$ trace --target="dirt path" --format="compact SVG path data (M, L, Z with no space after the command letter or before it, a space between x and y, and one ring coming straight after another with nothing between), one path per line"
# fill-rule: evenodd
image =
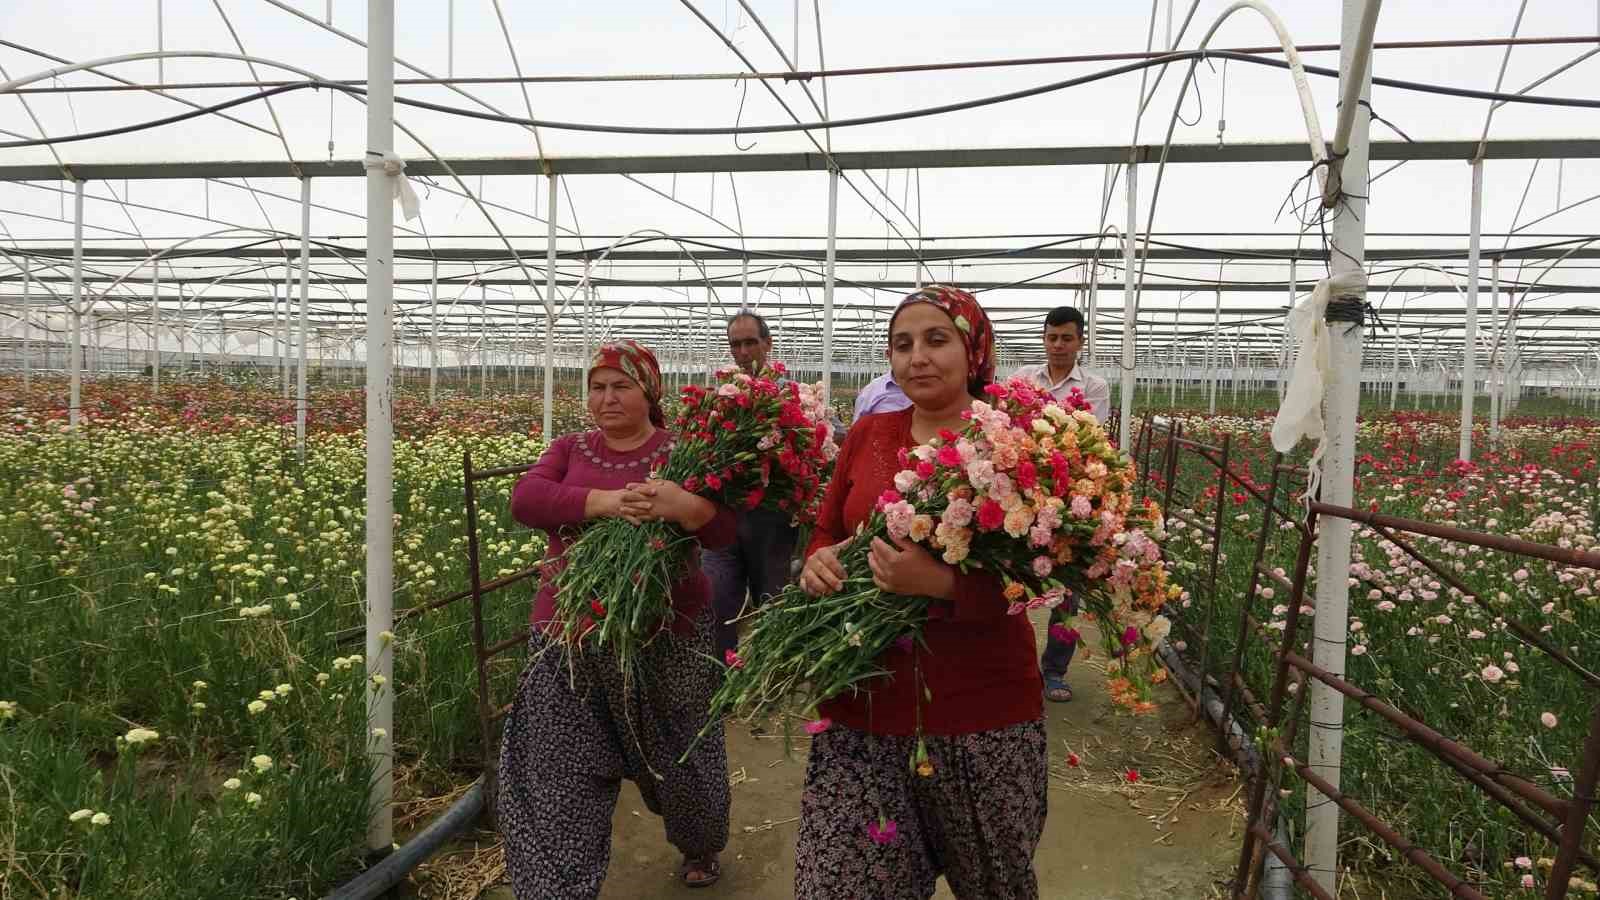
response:
M1106 695L1098 659L1081 659L1073 665L1074 702L1045 705L1051 742L1051 782L1047 826L1035 859L1043 897L1112 900L1158 897L1185 900L1221 896L1216 886L1228 879L1239 843L1243 794L1231 768L1217 765L1208 730L1191 722L1188 709L1171 685L1160 686L1158 713L1137 718L1114 711ZM727 733L733 793L733 826L720 883L710 890L691 890L676 882L677 852L665 842L660 822L645 809L634 786L624 785L615 818L611 867L602 897L611 900L664 897L733 898L767 900L792 897L796 821L806 761L803 741L786 757L783 737L753 737L745 727ZM465 879L445 877L455 885L449 890L422 888L421 896L464 898L477 892ZM483 880L493 881L499 859L478 855L475 867ZM513 900L503 882L480 893L483 900ZM1137 784L1127 784L1124 775L1131 767L1141 774ZM1081 758L1076 770L1065 764L1069 750ZM481 835L478 847L493 844L494 835ZM938 898L952 897L941 880ZM444 876L449 862L434 871Z

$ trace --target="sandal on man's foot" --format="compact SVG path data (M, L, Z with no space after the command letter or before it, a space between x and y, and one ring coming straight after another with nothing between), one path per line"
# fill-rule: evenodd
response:
M707 856L695 858L685 857L680 867L679 875L684 884L691 888L698 888L707 887L717 882L720 877L720 864L715 853Z
M1074 698L1073 690L1066 684L1064 677L1045 676L1044 681L1044 696L1046 700L1058 703L1071 702Z

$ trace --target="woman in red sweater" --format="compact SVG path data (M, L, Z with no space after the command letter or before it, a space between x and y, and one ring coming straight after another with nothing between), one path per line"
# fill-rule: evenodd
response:
M566 547L588 522L606 517L673 521L709 550L730 545L738 529L735 514L670 482L649 480L651 470L665 460L673 442L660 408L661 374L653 353L631 340L601 346L590 366L588 409L597 429L559 437L514 488L510 507L518 522L549 534L546 571L533 606L529 658L502 736L498 813L513 890L518 900L597 897L609 863L612 818L622 778L634 780L647 807L662 817L668 841L685 854L681 877L690 888L711 885L720 875L719 853L727 842L730 799L723 734L719 725L679 762L703 725L723 667L712 657L710 586L696 559L672 589L670 631L645 647L636 673L626 678L610 648L566 648L561 641L553 583Z
M891 646L876 662L887 673L862 691L833 697L819 711L833 725L813 739L803 797L797 854L797 900L929 898L941 873L957 896L971 900L1031 900L1039 895L1032 860L1045 820L1048 752L1033 631L1026 616L1010 616L998 577L980 572L962 573L913 543L902 549L879 539L868 558L877 586L892 593L933 598L921 646ZM948 429L964 428L963 414L995 373L990 321L970 293L936 285L905 297L890 321L888 354L894 378L914 404L906 410L864 417L852 427L838 458L799 582L806 592L825 595L841 588L845 575L836 551L871 514L878 497L892 486L901 453ZM929 764L914 766L919 718Z

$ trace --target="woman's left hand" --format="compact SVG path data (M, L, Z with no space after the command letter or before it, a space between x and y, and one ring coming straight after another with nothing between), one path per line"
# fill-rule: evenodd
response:
M701 528L715 516L716 508L711 502L685 490L675 482L664 480L653 480L645 482L629 484L627 490L645 501L643 518L674 523L692 532Z
M870 545L868 560L875 585L880 589L889 593L947 599L954 586L955 569L934 557L920 545L909 541L903 549L876 537Z

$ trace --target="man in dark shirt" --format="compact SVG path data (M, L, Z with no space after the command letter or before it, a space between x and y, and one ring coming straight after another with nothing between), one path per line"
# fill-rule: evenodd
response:
M737 541L729 548L703 553L702 565L712 585L718 658L738 644L738 626L729 622L741 614L747 599L757 606L784 588L790 578L790 565L797 539L797 532L787 513L773 510L757 509L741 512ZM767 371L773 340L767 324L758 313L742 309L728 321L726 330L730 352L736 364L753 376Z

